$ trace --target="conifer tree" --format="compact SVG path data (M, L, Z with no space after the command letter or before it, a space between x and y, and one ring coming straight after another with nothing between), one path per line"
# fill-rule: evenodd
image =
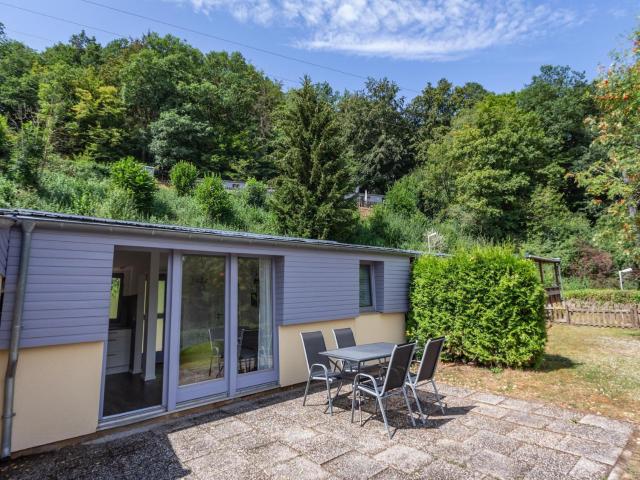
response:
M290 92L278 121L276 154L280 164L280 175L276 181L276 190L271 201L281 233L290 235L322 239L344 239L348 236L351 226L356 224L356 213L353 199L346 198L351 191L348 173L345 167L345 151L339 135L339 127L334 108L325 94L312 84L311 79L305 76L301 88Z

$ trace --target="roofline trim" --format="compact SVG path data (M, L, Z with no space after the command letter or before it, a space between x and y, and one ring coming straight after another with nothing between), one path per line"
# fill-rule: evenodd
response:
M143 222L119 220L26 209L0 209L0 218L27 219L38 222L57 223L98 228L121 228L127 230L148 231L155 233L210 237L214 237L220 240L235 241L307 248L332 249L346 251L354 251L414 257L424 255L422 251L344 243L326 240L309 239L242 232L238 232L176 225L147 223Z

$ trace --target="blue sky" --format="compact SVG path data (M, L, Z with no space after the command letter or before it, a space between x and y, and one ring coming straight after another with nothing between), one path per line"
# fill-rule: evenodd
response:
M636 26L640 1L618 0L607 1L449 0L139 0L94 0L101 3L191 29L348 72L353 76L289 60L143 19L129 16L78 0L0 0L0 21L5 24L9 36L40 50L55 41L63 41L83 27L9 7L10 4L98 28L85 30L104 44L115 37L98 29L128 36L137 36L149 30L175 34L203 50L237 50L268 75L283 82L285 87L293 86L306 72L316 81L327 81L339 90L362 88L363 80L357 76L389 77L406 89L401 93L410 98L426 84L445 77L457 84L475 80L496 93L520 89L543 64L569 65L593 78L598 74L598 65L607 65L611 50L627 47L626 38Z

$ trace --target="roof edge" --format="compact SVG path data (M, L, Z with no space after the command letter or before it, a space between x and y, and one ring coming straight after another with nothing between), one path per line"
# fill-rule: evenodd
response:
M158 224L134 221L109 219L104 218L18 208L14 209L0 208L0 218L27 219L37 221L91 226L96 228L117 227L141 231L149 231L178 234L210 236L231 241L254 241L298 247L333 249L347 251L355 251L415 257L425 255L423 251L346 243L328 240L310 239L244 232L165 224Z

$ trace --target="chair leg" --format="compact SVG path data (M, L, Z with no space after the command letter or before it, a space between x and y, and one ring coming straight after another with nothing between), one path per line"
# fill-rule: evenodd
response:
M211 356L210 359L210 363L208 376L210 377L211 375L212 370L213 356Z
M311 376L309 373L308 379L305 390L303 401L303 407L306 403L306 401L311 380Z
M392 438L392 436L389 427L385 410L382 399L380 397L376 397L381 410L381 412L385 426L385 428L390 439Z
M410 384L410 386L411 390L416 402L417 408L419 412L421 420L423 424L426 424L426 417L423 412L416 388L414 384Z
M438 405L439 405L443 415L445 414L445 410L444 406L437 389L435 381L432 378L431 382L436 396L436 401Z
M352 398L351 417L351 423L353 423L354 417L355 408L356 390L354 389L352 393Z
M402 390L406 405L408 409L410 419L413 427L417 426L416 425L412 410L410 406L410 405L405 386L404 387L403 385Z
M332 401L330 386L330 383L328 377L325 379L326 383L328 400L328 407L330 415L332 415L333 414Z

